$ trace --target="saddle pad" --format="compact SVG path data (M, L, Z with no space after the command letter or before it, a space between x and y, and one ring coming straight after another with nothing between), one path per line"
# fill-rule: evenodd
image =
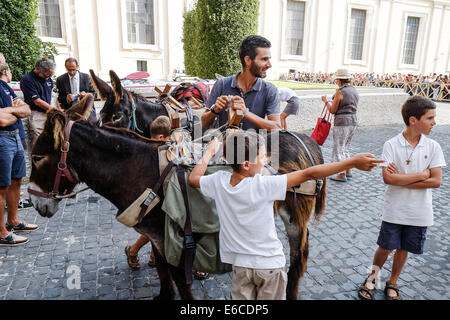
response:
M152 190L153 189L147 188L145 192L141 194L141 196L133 202L133 204L120 214L116 216L116 220L126 225L127 226L131 227L135 226L138 222L138 217L141 210L141 205L145 200ZM153 207L160 202L160 197L156 196L152 203L148 207L146 213L145 211L144 218L148 214Z

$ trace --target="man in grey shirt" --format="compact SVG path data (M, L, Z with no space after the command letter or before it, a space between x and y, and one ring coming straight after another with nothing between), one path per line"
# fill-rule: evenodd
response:
M269 131L281 129L279 100L277 87L261 79L266 77L266 71L272 67L270 61L271 57L270 50L271 45L270 41L263 37L255 35L251 35L244 39L239 50L239 54L242 66L242 71L233 76L223 78L218 80L215 84L207 101L206 106L208 110L203 114L201 119L203 129L208 129L213 123L218 116L218 126L222 126L228 121L227 110L229 103L232 104L234 110L241 110L244 116L242 123L243 130L254 129L265 129Z

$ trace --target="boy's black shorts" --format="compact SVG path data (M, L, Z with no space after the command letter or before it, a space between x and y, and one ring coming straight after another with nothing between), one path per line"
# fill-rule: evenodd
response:
M415 254L423 254L424 245L426 238L427 227L412 226L396 224L383 221L381 227L377 243L382 249L389 250L402 249Z

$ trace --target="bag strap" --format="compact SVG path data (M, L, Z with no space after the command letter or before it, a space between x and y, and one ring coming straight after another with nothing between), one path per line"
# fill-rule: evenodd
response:
M193 84L193 88L197 89L200 93L202 97L203 103L205 103L206 105L207 99L207 95L206 97L201 87L194 83ZM208 93L208 86L206 85L205 84L206 88L206 96Z
M325 119L328 115L328 118L326 120L329 122L331 118L331 111L330 113L327 107L327 102L326 104L325 102L324 107L321 113L320 118L321 118Z
M193 283L192 276L192 268L195 252L196 244L192 234L191 216L189 203L187 193L185 171L182 166L178 166L176 170L178 179L183 196L186 212L186 218L184 230L184 234L183 249L181 261L183 267L185 271L186 283L189 284Z
M152 190L145 200L141 205L141 210L138 217L138 223L141 223L146 211L155 198L159 190L168 174L174 165L175 165L173 161L170 161L164 170L156 184L154 186Z

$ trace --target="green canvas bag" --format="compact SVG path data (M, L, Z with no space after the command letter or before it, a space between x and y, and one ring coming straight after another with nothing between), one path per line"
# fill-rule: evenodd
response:
M193 168L192 166L184 166L188 197L191 215L192 227L192 231L196 240L196 249L193 264L193 269L204 272L219 274L232 271L231 265L222 263L220 259L219 244L219 221L214 199L203 196L199 189L190 187L187 183L187 178ZM184 229L186 218L186 211L183 197L176 173L171 175L168 183L162 209L166 212L165 229L165 254L167 262L179 268L183 251ZM205 175L211 174L220 170L232 171L231 167L226 165L213 165L207 167Z

